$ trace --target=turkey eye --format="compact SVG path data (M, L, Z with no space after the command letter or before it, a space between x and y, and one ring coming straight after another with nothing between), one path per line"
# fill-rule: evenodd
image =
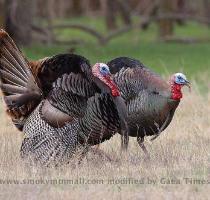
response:
M102 70L105 71L107 69L104 67L102 67Z

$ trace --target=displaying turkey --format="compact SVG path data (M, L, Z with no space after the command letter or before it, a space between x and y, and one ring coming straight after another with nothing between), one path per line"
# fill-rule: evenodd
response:
M176 109L179 104L182 97L182 87L186 85L186 86L190 87L190 84L185 75L181 73L177 73L172 76L169 83L168 83L159 76L144 66L140 61L126 57L120 57L108 62L111 74L114 74L114 81L118 86L121 92L121 94L126 103L128 112L128 119L127 121L129 129L129 136L133 137L137 137L137 140L140 146L147 155L149 155L144 145L144 136L154 136L152 140L159 136L162 131L169 125L174 115Z
M102 63L97 63L91 68L88 60L83 57L72 54L64 54L55 56L38 61L29 63L6 32L2 30L0 32L0 74L1 88L7 108L7 112L18 129L23 131L25 135L21 148L21 156L29 161L48 166L52 165L55 166L63 163L67 163L72 156L80 146L85 152L89 145L94 145L102 142L110 138L114 133L119 132L127 137L126 112L126 106L115 83L112 81L108 66Z

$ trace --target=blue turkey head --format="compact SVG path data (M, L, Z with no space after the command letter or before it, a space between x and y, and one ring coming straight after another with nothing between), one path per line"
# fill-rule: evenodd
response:
M110 75L110 71L108 66L107 65L103 63L99 63L99 67L100 73L104 76Z
M180 85L189 85L190 83L187 79L185 75L182 73L176 73L174 76L174 82Z

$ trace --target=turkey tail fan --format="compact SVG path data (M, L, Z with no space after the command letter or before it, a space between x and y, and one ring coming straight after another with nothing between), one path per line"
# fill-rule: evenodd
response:
M27 116L32 107L35 107L36 103L41 99L42 93L31 71L27 61L22 54L9 35L5 31L1 29L0 32L0 87L2 91L4 96L4 100L7 106L7 112L10 116L17 127L17 128L21 129L20 122L20 118Z

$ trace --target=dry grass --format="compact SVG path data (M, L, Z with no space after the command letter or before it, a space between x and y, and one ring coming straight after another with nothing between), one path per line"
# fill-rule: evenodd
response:
M139 148L136 141L132 138L129 144L129 154L127 158L120 155L120 136L115 136L110 140L101 145L101 149L111 155L115 161L111 162L97 156L89 154L84 160L82 164L76 167L71 165L58 169L41 169L34 167L29 167L25 166L19 157L19 151L23 135L14 129L9 120L2 111L0 115L1 121L0 134L0 156L1 160L0 167L0 179L16 179L20 181L30 179L38 180L42 179L47 180L59 179L74 180L79 178L83 178L92 182L91 184L11 184L2 184L0 187L0 193L1 199L86 199L185 199L209 199L209 194L210 184L186 184L183 179L185 177L210 180L210 102L195 91L190 94L186 91L182 101L176 112L174 119L169 127L162 134L158 139L153 142L146 140L146 145L151 155L151 160L145 160L142 152ZM167 179L177 179L181 181L181 184L161 184L160 181L164 177ZM126 184L122 182L128 180L141 179L144 178L144 184ZM156 181L156 185L147 184L148 177ZM116 184L108 184L106 180L115 178ZM103 180L103 184L99 181ZM122 180L120 185L119 180Z

